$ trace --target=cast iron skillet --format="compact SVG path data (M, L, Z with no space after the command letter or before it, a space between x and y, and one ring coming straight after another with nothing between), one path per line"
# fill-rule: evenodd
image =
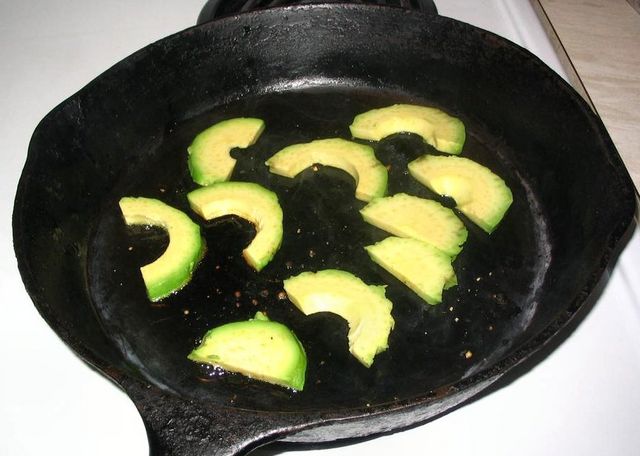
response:
M427 421L462 404L534 360L593 298L631 226L635 207L634 187L600 120L568 85L531 54L492 34L454 20L391 8L353 5L317 5L268 10L225 18L178 33L143 49L114 66L48 114L35 130L17 193L13 218L15 250L25 286L45 320L83 359L122 387L136 404L145 422L152 454L241 454L275 439L314 442L376 434ZM362 248L386 235L361 221L351 179L338 169L309 170L294 180L268 174L263 161L286 144L333 136L349 138L348 125L358 112L396 102L428 103L463 119L469 135L463 154L489 167L505 179L514 192L514 204L500 227L489 237L466 221L471 236L455 263L460 285L446 292L442 305L427 307L398 282L368 260ZM130 230L124 226L116 203L124 195L154 196L190 214L184 194L195 187L186 168L186 147L197 132L220 119L246 115L263 117L268 128L255 146L240 153L233 179L259 182L278 193L285 215L284 242L273 262L258 275L245 265L238 253L254 234L250 225L234 218L203 224L209 250L189 286L156 306L146 300L138 268L162 252L167 239L157 230ZM208 328L225 322L250 318L258 309L293 328L307 350L309 365L305 391L296 393L233 375L220 375L189 362L185 357ZM367 370L346 352L345 322L330 314L305 317L280 295L282 279L302 271L338 267L355 273L369 283L386 283L396 322L388 350ZM390 169L389 194L404 191L435 198L406 174L407 161L433 151L412 135L399 135L374 145L378 156Z

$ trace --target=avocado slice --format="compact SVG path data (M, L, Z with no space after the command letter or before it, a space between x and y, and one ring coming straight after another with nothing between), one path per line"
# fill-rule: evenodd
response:
M183 287L190 281L193 271L203 256L205 249L205 244L200 232L200 228L184 213L156 199L139 197L124 197L119 200L119 205L127 225L149 225L163 228L167 231L169 238L169 244L164 253L155 261L140 268L143 279L149 299L155 302L177 291Z
M452 260L450 256L424 242L412 238L389 237L377 243L364 248L374 262L382 267L407 286L429 304L434 305L441 302L443 289L449 288L458 283L451 263Z
M248 377L300 391L304 389L307 361L305 350L295 334L283 324L269 320L264 314L258 312L254 318L246 321L228 323L209 330L203 338L201 344L188 355L188 359L195 362L208 364L219 367L227 371L239 373Z
M337 138L329 138L288 146L278 152L265 162L271 172L286 177L293 178L303 170L315 164L334 167L344 170L354 178L356 185L355 195L358 200L369 201L374 198L382 196L386 193L388 175L386 167L376 159L373 149L369 146Z
M375 199L359 211L366 222L397 236L413 238L427 243L454 258L461 251L468 234L464 225L451 209L445 207L437 201L422 198L404 193L399 193L394 195Z
M356 116L350 126L350 131L355 138L377 141L396 133L413 133L421 136L423 140L440 151L451 154L460 154L466 138L465 125L457 118L451 116L436 108L407 104L396 104L387 107L371 110Z
M350 352L359 362L368 368L372 365L375 355L388 349L388 336L395 323L391 313L393 305L385 296L385 286L368 285L351 273L341 270L329 269L316 272L304 272L296 276L284 280L284 288L291 302L306 315L321 312L332 312L347 320L349 327L347 338Z
M229 180L235 166L236 160L229 155L232 148L246 148L255 143L263 131L265 126L264 121L257 118L247 118L241 117L226 120L215 124L198 134L188 148L188 166L193 180L198 184L203 186L218 182Z
M440 195L452 197L456 203L456 207L472 221L489 234L493 232L504 216L513 201L512 192L503 180L486 167L469 159L461 157L425 155L409 163L408 167L411 175L421 183Z
M262 270L271 260L281 245L283 234L283 213L276 194L256 183L228 181L214 184L194 190L187 195L188 200L192 209L207 221L226 215L235 215L245 219L254 224L256 230L256 234L252 242L243 250L243 255L248 264L257 271Z

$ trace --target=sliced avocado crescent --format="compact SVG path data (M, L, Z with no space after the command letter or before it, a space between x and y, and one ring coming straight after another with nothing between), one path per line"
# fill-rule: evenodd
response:
M191 192L187 196L192 209L207 221L226 215L235 215L247 220L255 225L256 234L253 240L243 251L243 255L248 264L258 271L264 268L271 260L281 245L283 233L283 213L276 194L256 183L231 181L217 183L206 187L202 187Z
M245 321L228 323L210 330L204 336L201 344L188 355L188 360L220 367L225 370L242 374L248 377L300 391L304 389L307 360L303 346L293 332L283 324L269 320L265 315L258 312L255 318Z
M365 221L396 236L413 238L427 243L452 257L459 254L468 234L464 225L451 209L445 207L438 202L403 193L399 193L392 196L376 199L371 202L360 211Z
M316 272L305 272L284 281L284 287L290 300L306 315L321 312L332 312L346 319L349 325L348 338L349 350L358 361L368 368L372 365L375 355L388 349L388 340L389 334L394 325L394 320L391 314L393 304L385 296L385 286L366 285L361 279L346 271L329 269Z
M255 118L234 118L217 123L198 134L188 148L188 166L193 180L200 185L209 185L216 182L220 182L229 180L235 166L236 161L230 154L231 148L246 148L255 143L265 128L263 120Z
M149 299L155 302L179 290L189 282L196 266L202 257L205 249L204 241L201 236L200 229L186 214L156 199L147 198L125 197L118 202L127 225L149 225L163 228L167 231L169 238L169 245L163 254L153 262L142 267L141 271Z
M397 133L413 133L421 136L423 140L443 153L458 154L462 151L466 136L464 124L457 118L451 116L436 108L407 104L396 104L388 107L371 110L356 116L350 126L351 134L357 138L378 141L390 135Z
M415 239L394 237L389 237L375 244L365 247L372 260L378 264L406 285L429 304L434 305L442 302L442 291L458 283L451 262L451 257L428 244Z
M488 233L493 232L504 216L513 201L512 192L503 180L487 168L469 159L461 157L425 155L408 164L410 174L421 183L440 195L452 197L456 203L456 207L472 221Z
M272 173L292 178L305 169L315 164L334 167L344 170L352 176L356 183L356 198L363 201L369 201L374 198L382 196L386 193L388 175L386 167L378 161L371 147L342 139L338 138L329 138L288 146L278 152L265 162Z

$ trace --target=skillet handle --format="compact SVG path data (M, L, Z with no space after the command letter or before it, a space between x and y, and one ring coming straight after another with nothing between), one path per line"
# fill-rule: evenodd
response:
M208 406L184 399L150 385L144 385L132 380L123 386L137 408L144 422L149 442L150 456L221 456L244 455L256 448L292 433L304 426L297 426L285 422L282 416L230 408Z
M386 5L393 6L420 11L431 14L438 14L437 9L433 0L208 0L202 9L197 20L198 25L211 21L217 18L234 14L247 12L258 9L299 4L330 3L346 3L363 4Z

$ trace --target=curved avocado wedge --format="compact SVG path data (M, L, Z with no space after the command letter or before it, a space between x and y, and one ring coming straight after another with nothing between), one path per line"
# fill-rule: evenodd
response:
M205 243L201 236L200 229L186 214L156 199L148 198L124 197L118 202L127 225L149 225L163 228L167 231L169 238L169 244L164 253L155 261L140 268L149 299L154 302L166 297L182 288L190 281L193 271L201 259L205 249Z
M433 305L441 303L443 289L447 289L457 284L457 279L451 263L451 257L428 244L415 239L395 237L389 237L373 245L366 246L365 249L373 261L382 267L407 286L429 304Z
M463 223L453 211L438 202L403 193L399 193L394 195L375 199L359 211L366 222L397 236L416 239L427 243L452 257L458 256L467 238L468 233Z
M188 355L189 360L219 367L227 371L239 373L248 377L299 391L304 389L307 361L305 350L295 334L283 324L269 320L264 314L258 312L254 319L224 324L208 331L203 338L201 344Z
M388 107L371 110L356 116L350 126L350 131L355 138L377 141L396 133L413 133L421 136L423 140L440 151L451 154L460 154L466 138L465 125L457 118L451 116L436 108L407 104L396 104Z
M371 147L342 139L338 138L329 138L288 146L278 152L265 162L271 172L286 177L293 178L305 169L315 164L334 167L344 170L353 177L356 183L355 195L357 199L367 202L376 197L384 196L387 187L388 173L386 167L378 161Z
M366 285L362 280L347 271L329 269L316 272L305 272L284 281L284 288L290 300L306 315L321 312L332 312L347 320L349 327L347 338L351 354L367 368L372 365L375 355L388 349L388 337L395 323L391 313L393 305L385 296L385 286Z
M493 232L503 218L513 200L512 192L503 180L487 168L469 159L461 157L425 155L408 164L410 174L418 181L436 193L453 198L458 209L487 233Z
M235 166L236 160L229 154L232 148L246 148L255 143L263 131L265 126L263 120L255 118L234 118L217 123L198 134L188 148L188 165L193 181L202 186L229 180Z
M247 220L255 225L256 234L253 240L243 251L243 255L248 264L258 272L269 263L281 245L283 233L283 213L276 194L256 183L230 181L217 183L206 187L202 187L191 192L187 196L190 205L193 210L206 220L210 220L227 215L235 215Z

